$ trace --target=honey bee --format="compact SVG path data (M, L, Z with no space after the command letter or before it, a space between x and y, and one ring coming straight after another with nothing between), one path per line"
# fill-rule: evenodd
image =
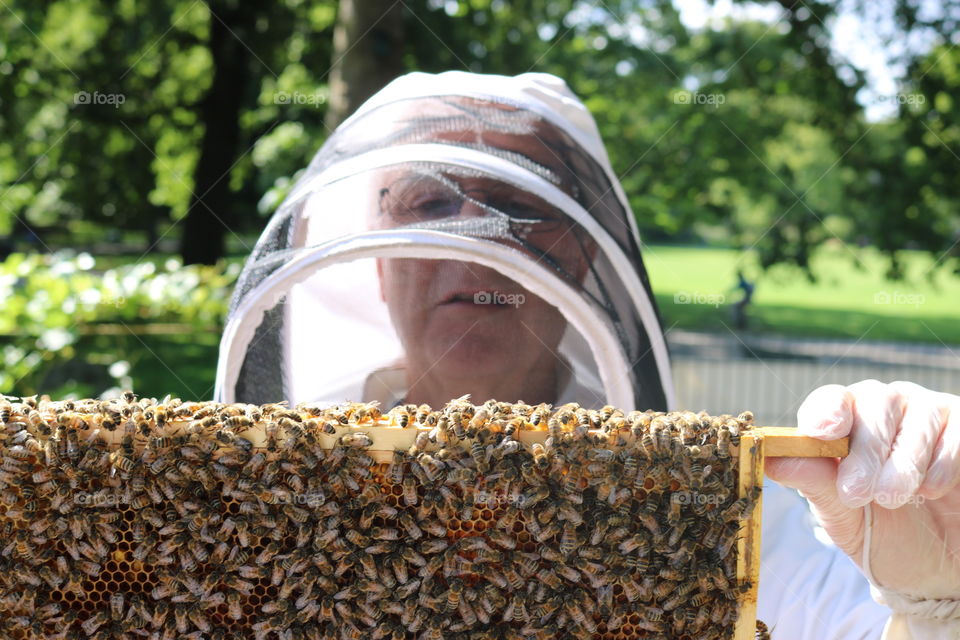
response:
M446 605L446 611L451 612L459 608L464 588L464 582L458 578L454 578L450 583L447 594Z
M124 593L115 593L110 596L109 603L111 616L114 621L118 621L122 618L125 611Z
M527 510L531 509L545 500L550 496L550 488L544 485L539 485L519 496L519 500L511 500L518 503L522 509Z
M32 452L26 447L22 445L15 445L8 448L6 452L13 459L10 464L18 463L21 461L26 461L32 457Z
M486 434L490 432L485 426L478 434L476 439L470 443L470 453L474 463L478 472L486 474L489 470L489 465L487 451L483 444Z
M729 458L729 450L732 442L731 433L729 429L726 425L721 425L717 433L716 454L721 460Z
M539 443L533 443L531 447L531 452L533 457L533 461L537 468L544 470L548 468L550 463L545 449L543 445Z
M247 452L251 451L253 447L253 443L249 440L243 437L237 435L229 428L222 428L216 432L216 437L220 442ZM227 420L240 419L246 421L245 416L236 416Z
M363 432L345 434L338 439L338 441L343 447L360 448L366 448L372 445L373 441L367 433Z
M416 506L418 502L418 498L416 482L413 476L407 476L403 478L402 485L402 494L404 502L407 506Z
M407 428L411 422L411 415L407 410L405 406L401 405L392 409L388 412L388 416L391 417L395 424L397 424L402 428Z
M742 519L745 513L753 507L753 499L749 497L742 497L737 500L720 512L719 516L719 520L723 522L728 522Z
M577 602L567 602L566 611L570 616L571 619L580 627L590 634L596 633L596 623L593 621L592 616L587 616Z
M427 426L430 422L433 412L430 406L426 404L422 404L415 408L413 413L415 422L417 425Z
M110 456L112 464L115 470L119 470L125 473L132 473L136 467L136 462L132 459L123 454L120 450L112 452Z
M375 422L379 420L382 414L379 408L379 402L375 401L374 402L359 404L355 406L351 416L355 422L359 423L368 420Z
M530 423L536 428L543 428L542 425L548 420L547 416L549 416L551 407L547 404L541 404L535 407L530 415Z
M619 410L614 407L610 405L605 405L599 410L598 415L599 419L601 423L606 423L611 420L615 413L619 413Z
M572 554L581 543L578 535L576 526L570 523L567 523L563 526L560 543L560 550L561 554L568 556Z
M659 454L655 438L656 432L652 430L639 432L639 449L649 461L655 461L659 459ZM635 430L634 434L636 438L637 433Z
M729 558L733 559L736 557L730 554L737 540L736 535L728 535L730 534L724 536L718 545L714 547L714 555L718 560L723 561ZM735 575L735 571L726 573L726 576Z
M373 527L369 533L370 537L375 540L399 540L401 536L399 530L395 528L383 527Z
M80 559L76 561L76 567L80 569L84 573L92 577L98 577L101 570L101 565L98 563Z
M105 611L101 610L86 620L81 624L81 628L88 637L93 635L99 628L110 621L110 615Z
M222 405L217 409L217 414L221 421L227 418L241 415L245 413L244 409L240 406L236 405ZM285 409L278 410L277 416L284 416L289 415L289 411Z
M223 421L223 427L231 432L238 431L243 431L252 428L256 422L247 415L240 415L230 416ZM218 432L218 438L223 431ZM225 441L229 443L230 441L228 437Z
M464 437L471 438L476 437L480 429L485 428L485 426L492 418L490 409L486 404L471 416L464 431L458 436L455 430L455 434L459 439Z

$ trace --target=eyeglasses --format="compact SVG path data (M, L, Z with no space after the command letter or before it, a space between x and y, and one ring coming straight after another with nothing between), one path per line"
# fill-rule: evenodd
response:
M465 188L457 180L444 176L414 174L399 179L379 192L380 214L387 215L398 225L414 225L418 223L432 223L460 216L467 201L480 211L479 217L489 216L503 220L515 238L541 244L537 240L543 240L569 229L572 224L564 214L530 193L506 183L489 179L469 179L470 186Z

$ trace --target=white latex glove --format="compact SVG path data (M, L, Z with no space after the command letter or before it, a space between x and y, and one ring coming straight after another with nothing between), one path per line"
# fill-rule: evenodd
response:
M960 638L960 396L934 392L909 382L882 383L869 379L849 386L827 385L813 391L798 410L798 426L801 433L826 440L850 436L850 455L842 460L821 458L801 459L795 458L767 459L765 468L769 478L800 491L808 500L815 515L835 543L854 560L874 586L874 597L894 611L883 638L944 639Z

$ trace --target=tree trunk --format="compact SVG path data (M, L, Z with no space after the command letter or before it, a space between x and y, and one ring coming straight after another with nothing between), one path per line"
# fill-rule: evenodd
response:
M199 114L204 130L200 153L194 173L194 189L189 209L183 223L180 250L184 264L213 264L224 255L224 238L235 223L236 218L228 174L235 160L240 134L239 119L250 53L240 41L248 32L253 16L250 6L239 2L234 9L231 2L210 2L211 17L209 46L212 58L213 74L211 86L200 107Z
M396 0L340 0L338 11L337 22L334 32L333 62L330 77L330 96L325 121L331 131L356 109L364 101L394 78L403 72L403 2Z

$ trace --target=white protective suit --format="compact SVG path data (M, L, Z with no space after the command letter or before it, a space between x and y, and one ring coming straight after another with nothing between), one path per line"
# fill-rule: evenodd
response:
M609 403L627 409L675 409L667 349L643 263L635 220L589 112L559 78L541 73L508 77L449 72L437 75L414 73L398 78L368 101L329 138L270 222L245 266L236 290L222 343L217 376L217 400L231 402L379 400L388 405L404 398L411 384L406 345L415 345L415 326L408 321L423 298L449 305L450 319L473 302L477 313L501 313L502 341L511 366L527 357L534 335L553 355L558 372L553 401L577 400L585 406ZM768 481L763 504L763 546L758 617L766 622L777 640L878 639L891 611L871 600L868 582L843 552L815 535L815 524L803 497ZM393 288L393 273L422 274L427 266L439 269L413 289ZM456 357L460 340L452 340L434 358ZM535 323L551 319L560 328L552 334ZM534 151L513 144L519 138L536 142ZM442 342L443 325L428 343ZM483 353L470 356L482 367Z

